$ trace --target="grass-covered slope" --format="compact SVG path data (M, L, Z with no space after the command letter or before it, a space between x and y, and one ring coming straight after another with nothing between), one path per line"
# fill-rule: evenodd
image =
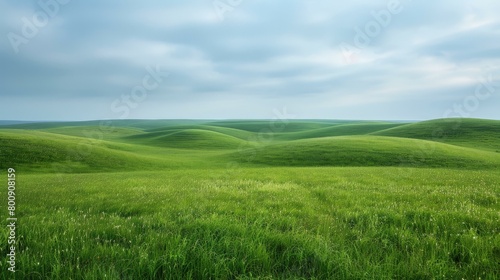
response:
M102 120L88 121L66 122L6 122L0 123L0 128L13 129L26 129L35 130L55 128L66 127L78 127L91 126L108 128L109 127L124 127L144 129L152 129L164 127L184 125L196 125L208 122L205 120L150 120L118 119L116 120Z
M293 140L324 137L338 136L359 135L363 135L378 131L387 129L397 127L404 124L396 123L388 123L368 122L366 123L361 123L345 124L337 125L316 129L304 131L295 132L287 133L282 133L275 136L276 139L281 140Z
M393 124L340 121L293 121L265 141L258 138L262 128L272 128L270 121L232 121L120 120L115 123L116 133L101 137L94 132L99 122L44 124L30 124L34 130L0 129L0 169L16 167L18 214L21 222L17 228L16 279L403 279L500 279L500 238L498 225L500 174L500 154L490 148L500 140L496 132L497 121L462 120L458 127L456 120L440 120L389 128ZM448 135L444 140L427 135L438 126ZM10 229L3 226L0 243L6 245ZM1 269L0 279L10 279L13 275L6 269ZM443 122L451 122L455 127L443 129ZM381 135L354 135L376 133Z
M372 133L374 135L400 137L422 139L450 143L469 147L480 148L497 151L500 151L500 121L495 120L473 119L464 119L456 118L454 119L443 119L419 122L400 126Z
M212 131L224 134L244 140L248 140L256 137L254 132L247 131L233 128L214 126L206 125L184 125L180 126L165 127L159 128L146 130L146 132L151 133L156 133L151 135L160 135L174 132L178 132L182 130L192 129Z
M35 131L15 130L0 130L0 168L22 168L25 170L35 170L60 173L71 172L89 172L116 171L151 167L155 164L139 153L128 152L120 149L119 144L102 141L88 139Z
M444 119L408 124L383 122L349 121L291 121L270 137L259 138L261 129L272 128L272 121L230 121L118 120L111 130L104 131L94 122L62 123L28 124L38 128L34 130L12 129L0 129L0 156L7 159L1 164L21 164L34 169L47 167L47 162L76 166L76 170L87 172L117 170L121 168L139 169L145 164L148 168L159 169L168 166L204 168L213 165L215 160L220 167L227 161L233 161L272 166L398 166L479 168L497 166L500 155L500 121L469 119ZM93 152L87 154L89 148Z
M338 121L329 121L331 122L323 121L309 121L287 120L281 120L278 119L274 120L245 121L224 121L210 122L209 125L214 126L226 127L254 132L265 132L269 131L278 132L292 132L303 131L327 127L334 125L338 125L342 123Z
M300 140L274 144L232 153L228 156L239 162L246 162L256 164L274 166L400 166L433 167L491 168L500 165L500 154L423 140L375 136L343 136Z
M72 136L88 138L99 140L109 140L128 136L138 134L143 132L143 130L137 128L127 127L122 127L102 128L98 126L70 126L68 127L64 126L62 127L58 127L43 129L39 130L41 131L58 134Z
M205 149L209 150L216 149L235 149L245 143L243 140L229 135L207 130L195 129L186 129L184 130L164 131L139 134L127 138L133 141L141 144L162 147L202 150Z

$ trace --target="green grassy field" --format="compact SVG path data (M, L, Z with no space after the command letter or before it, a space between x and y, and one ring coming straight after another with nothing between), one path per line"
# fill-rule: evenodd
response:
M15 168L17 177L16 199L17 213L16 274L9 273L6 259L0 263L2 279L500 279L500 121L472 119L446 119L415 123L308 120L279 122L271 120L252 121L120 120L102 126L102 122L18 124L0 127L0 167L5 187L0 190L1 200L7 201L7 168ZM8 227L2 226L1 249L4 256L8 254ZM2 206L1 213L6 226L7 207Z

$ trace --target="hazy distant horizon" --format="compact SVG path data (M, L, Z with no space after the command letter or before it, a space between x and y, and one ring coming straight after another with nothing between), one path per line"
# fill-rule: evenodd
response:
M279 118L271 118L263 119L265 118L257 119L259 118L249 119L232 119L228 118L224 119L157 119L150 119L145 118L141 119L100 119L78 120L4 120L0 119L0 125L15 125L19 124L42 123L83 123L87 122L114 121L205 121L209 122L214 121L218 122L223 121L273 121ZM295 118L291 118L285 120L290 121L336 121L357 122L361 121L374 122L406 122L410 123L415 122L420 122L436 120L441 118L435 119L407 120L405 119L325 119L307 118L299 119ZM480 119L489 120L500 121L500 119L484 118L471 118L474 119ZM448 118L451 119L463 119L465 118L460 118Z

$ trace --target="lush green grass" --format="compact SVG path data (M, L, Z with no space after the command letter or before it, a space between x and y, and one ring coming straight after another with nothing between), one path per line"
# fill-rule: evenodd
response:
M99 130L103 128L107 130L111 127L121 127L145 129L152 129L164 127L183 125L196 125L206 123L206 120L139 120L127 119L125 120L102 120L92 121L70 122L45 122L27 123L4 125L0 125L0 127L11 129L30 129L34 130L67 127L83 127L88 126L99 127Z
M395 123L385 123L370 122L366 123L358 123L348 124L334 125L327 127L291 133L281 133L277 134L274 138L278 140L293 140L314 138L325 137L340 136L353 135L365 135L370 133L379 131L400 126L403 124Z
M84 138L61 135L37 131L23 130L0 130L0 168L5 169L11 167L29 172L72 173L104 172L130 170L159 170L185 168L202 168L222 166L227 165L220 156L220 152L202 151L203 157L200 157L200 152L175 149L153 147L101 140L92 138Z
M58 127L43 129L39 131L72 136L90 138L101 140L112 140L124 137L138 134L143 132L143 130L135 128L127 127L115 127L108 129L102 129L98 126L71 126L67 127Z
M156 136L159 136L166 133L171 132L177 132L188 129L193 129L210 131L224 134L245 140L248 140L256 137L256 133L251 132L239 129L230 128L217 126L203 125L194 125L182 126L181 125L177 126L165 127L147 130L147 132L152 133L157 133ZM152 136L155 134L149 134Z
M263 147L235 152L229 157L237 162L274 166L398 166L466 168L470 169L487 168L498 168L500 164L500 154L429 141L403 138L367 136L341 136L293 141L269 145Z
M94 140L35 131L17 130L0 131L0 157L3 159L0 162L0 168L5 169L11 167L27 170L48 172L52 169L70 170L76 172L99 172L124 169L135 169L144 168L148 165L148 161L143 155L135 153L114 149L119 145L114 143L107 146L105 142Z
M274 120L250 121L224 121L210 122L209 124L212 126L218 126L232 128L254 132L258 133L262 132L267 133L271 131L275 133L278 132L292 132L303 131L312 129L316 129L340 124L345 122L333 121L328 122L326 121L297 121L281 120L278 119Z
M227 173L224 169L197 171L144 172L68 175L59 176L19 174L19 233L20 237L18 278L67 279L119 279L337 279L496 279L500 276L500 240L498 224L498 184L500 176L499 172L465 171L457 172L445 169L379 168L274 168L259 169L247 168ZM1 272L6 275L4 261Z
M162 147L182 148L189 149L235 149L241 145L244 145L244 141L236 137L208 130L194 129L182 129L184 130L165 131L140 134L128 137L128 139L137 141L137 143Z
M453 119L446 119L434 120L404 125L382 131L374 132L375 135L400 137L422 139L443 142L475 148L481 148L500 152L500 121L493 120L471 119L465 119L455 118Z
M0 168L15 167L17 171L17 279L480 279L500 279L500 203L500 153L496 149L500 137L496 132L499 121L461 120L459 128L449 127L458 120L441 120L411 124L320 120L279 122L263 121L118 120L111 123L113 129L103 129L99 121L71 123L21 124L0 130ZM7 255L7 227L1 227L1 253ZM7 262L1 261L0 279L8 279ZM446 132L447 138L427 137L439 128ZM0 196L6 197L6 188L2 188ZM2 206L2 218L7 210Z

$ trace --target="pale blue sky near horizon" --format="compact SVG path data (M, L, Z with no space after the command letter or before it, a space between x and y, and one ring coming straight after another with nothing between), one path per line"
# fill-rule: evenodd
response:
M67 121L106 119L271 119L285 111L290 118L306 119L417 120L457 117L500 119L500 2L491 0L465 1L364 0L341 3L324 0L202 0L167 3L163 1L111 1L41 0L37 1L1 1L0 6L0 120Z

